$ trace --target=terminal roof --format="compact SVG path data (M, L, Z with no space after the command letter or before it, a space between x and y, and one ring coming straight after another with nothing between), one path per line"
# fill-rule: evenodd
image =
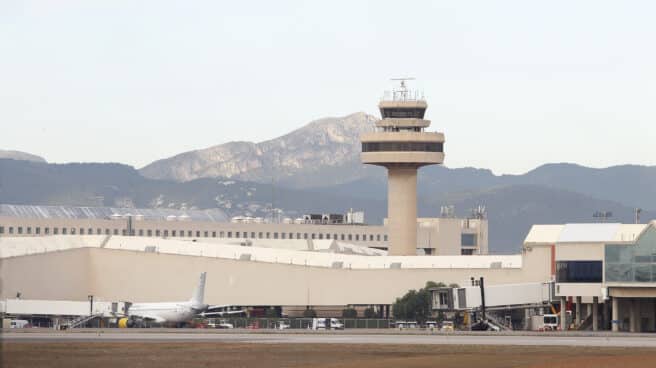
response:
M194 221L221 222L227 222L229 217L220 209L194 210L152 209L120 208L108 207L85 207L63 206L18 205L6 204L0 204L0 217L55 219L59 218L70 219L110 219L118 217L137 216L142 216L144 220L165 220L170 219L172 215L177 219L184 219Z

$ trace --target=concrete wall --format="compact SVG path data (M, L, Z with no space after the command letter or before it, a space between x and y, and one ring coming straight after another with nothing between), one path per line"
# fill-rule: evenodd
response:
M312 305L389 304L409 290L423 287L427 281L464 284L472 277L485 277L488 285L507 283L548 281L548 259L543 252L537 251L527 254L522 268L504 269L382 269L360 270L336 269L232 260L219 258L162 254L98 248L83 248L50 253L0 259L0 276L3 282L0 298L14 298L16 291L21 291L27 299L86 300L91 293L101 300L154 301L176 301L189 299L200 272L208 271L206 301L213 304L257 305Z

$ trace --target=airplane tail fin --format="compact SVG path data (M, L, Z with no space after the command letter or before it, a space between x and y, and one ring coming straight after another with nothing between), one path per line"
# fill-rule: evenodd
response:
M206 272L201 272L200 277L199 283L194 291L193 296L192 294L191 302L193 306L197 306L199 307L204 305L204 294L206 279Z

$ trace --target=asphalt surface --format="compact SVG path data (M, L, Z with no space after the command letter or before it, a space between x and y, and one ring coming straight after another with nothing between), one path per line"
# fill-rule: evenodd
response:
M0 342L122 342L128 341L149 342L199 342L273 344L359 344L464 345L548 346L609 347L637 347L656 348L656 336L623 334L619 335L540 335L532 334L528 335L516 334L511 335L487 334L397 334L390 333L380 334L362 334L345 332L331 333L248 333L241 332L219 333L212 331L169 332L128 330L124 332L119 330L65 331L51 331L45 330L25 332L15 332L4 330L0 336Z

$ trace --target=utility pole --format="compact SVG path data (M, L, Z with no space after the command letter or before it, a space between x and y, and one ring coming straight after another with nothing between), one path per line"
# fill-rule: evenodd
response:
M481 317L484 322L486 319L486 312L485 297L484 282L484 278L480 277L479 283L481 296Z

